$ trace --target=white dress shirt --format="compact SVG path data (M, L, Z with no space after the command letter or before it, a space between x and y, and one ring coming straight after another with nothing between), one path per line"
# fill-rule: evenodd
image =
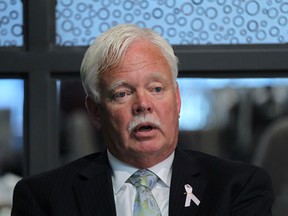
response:
M131 166L124 163L120 161L116 158L108 151L107 152L109 161L113 171L112 176L113 189L117 215L122 216L122 215L129 216L133 216L133 210L134 202L136 194L136 188L130 183L126 182L131 175L139 169ZM172 172L172 164L174 157L174 151L168 158L156 165L147 169L155 173L159 178L159 179L155 186L152 190L152 192L157 202L163 216L168 215L169 205L169 197L170 187Z

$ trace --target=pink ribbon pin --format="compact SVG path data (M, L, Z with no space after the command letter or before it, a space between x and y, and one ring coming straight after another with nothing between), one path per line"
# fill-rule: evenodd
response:
M186 191L186 196L185 207L189 207L191 203L191 199L197 206L200 204L200 200L192 193L193 189L192 186L188 185L190 184L185 184L184 187Z

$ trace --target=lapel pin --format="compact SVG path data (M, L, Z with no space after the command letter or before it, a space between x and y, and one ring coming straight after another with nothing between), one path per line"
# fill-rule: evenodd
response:
M185 195L186 193L186 196L185 207L189 207L191 203L191 199L197 206L200 204L200 200L193 194L193 190L192 186L188 185L190 184L185 184L184 187L186 191Z

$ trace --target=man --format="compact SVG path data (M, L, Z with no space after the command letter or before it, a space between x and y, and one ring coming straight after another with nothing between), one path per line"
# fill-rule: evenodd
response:
M181 102L177 80L177 59L171 46L156 33L148 29L142 29L132 25L120 25L109 30L98 38L86 52L81 68L81 76L87 96L86 101L86 106L95 126L102 131L107 149L102 153L93 154L75 161L61 168L35 176L24 179L17 184L14 193L12 215L30 216L51 215L85 215L130 216L134 215L191 216L195 215L200 216L224 216L228 215L239 216L266 216L271 215L271 208L273 197L270 180L266 173L261 169L253 166L227 161L195 151L183 151L177 147L178 131L178 121L180 113ZM149 186L157 182L152 188L138 186L144 178ZM136 211L152 211L148 213L136 213ZM149 171L148 177L141 175Z

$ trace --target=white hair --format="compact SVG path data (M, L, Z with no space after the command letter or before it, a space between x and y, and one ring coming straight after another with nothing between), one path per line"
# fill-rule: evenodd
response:
M83 59L80 70L82 82L85 90L86 94L90 96L96 103L100 103L100 99L101 91L99 78L101 74L108 70L110 70L117 66L118 64L124 56L127 49L135 40L146 40L152 43L158 47L166 59L169 65L176 85L176 79L178 75L178 60L174 53L173 49L169 43L153 30L145 28L141 28L135 25L129 24L122 24L110 29L98 37L87 50Z

